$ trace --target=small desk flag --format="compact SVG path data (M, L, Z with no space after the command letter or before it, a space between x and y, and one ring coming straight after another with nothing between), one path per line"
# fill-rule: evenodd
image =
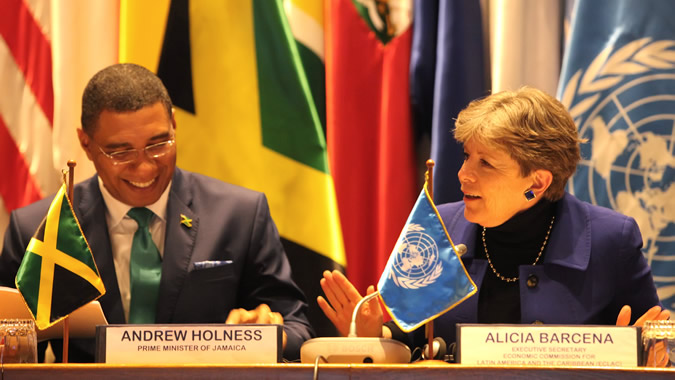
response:
M466 270L428 192L425 184L401 233L378 283L379 293L387 309L399 327L404 331L409 332L458 305L476 292L476 287Z
M98 298L106 292L88 244L72 209L64 184L57 193L50 206L46 217L29 243L16 277L16 285L35 320L38 329L45 329L64 318L77 309Z

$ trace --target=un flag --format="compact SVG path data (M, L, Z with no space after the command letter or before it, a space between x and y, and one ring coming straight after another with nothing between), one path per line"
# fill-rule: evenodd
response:
M578 0L572 15L570 40L565 53L558 97L568 108L578 127L580 135L590 141L582 146L582 160L569 184L569 191L582 200L614 209L635 219L640 227L644 242L643 251L651 265L654 278L663 306L671 310L675 310L675 187L673 183L675 176L675 24L672 20L675 10L675 2L670 0Z
M467 272L428 193L425 186L417 200L399 237L378 283L379 293L392 318L403 331L411 331L451 309L475 293L476 287Z

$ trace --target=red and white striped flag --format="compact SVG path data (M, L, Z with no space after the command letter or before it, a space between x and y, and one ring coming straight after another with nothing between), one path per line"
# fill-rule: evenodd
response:
M53 168L51 140L54 114L54 104L52 52L50 37L50 4L46 1L5 0L3 4L3 10L0 14L0 83L4 84L0 88L0 171L2 175L0 182L0 193L6 213L42 198L47 192L57 190L58 174Z
M77 160L76 181L94 174L93 167L78 145L76 132L79 122L82 91L88 79L98 70L117 61L119 6L117 2L94 2L71 0L62 1L48 0L3 0L0 15L0 115L0 233L4 232L10 212L56 191L61 183L60 171L69 159Z

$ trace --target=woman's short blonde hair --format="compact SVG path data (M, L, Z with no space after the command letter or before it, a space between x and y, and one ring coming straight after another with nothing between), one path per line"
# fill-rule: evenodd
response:
M567 181L574 172L581 157L579 144L584 141L579 138L575 123L563 105L553 97L535 88L524 87L515 91L503 91L472 102L460 112L455 124L454 136L458 142L464 143L472 139L483 145L507 152L519 164L522 176L527 176L535 170L542 169L550 171L553 175L552 183L544 194L545 198L554 201L563 197Z

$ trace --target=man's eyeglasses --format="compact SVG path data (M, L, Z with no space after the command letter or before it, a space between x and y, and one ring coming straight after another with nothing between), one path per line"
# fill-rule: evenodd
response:
M106 152L99 146L101 153L111 160L114 165L120 165L129 163L134 161L138 158L141 151L144 151L149 158L158 158L163 156L170 152L175 144L175 138L155 144L149 145L142 149L131 149L109 153Z

